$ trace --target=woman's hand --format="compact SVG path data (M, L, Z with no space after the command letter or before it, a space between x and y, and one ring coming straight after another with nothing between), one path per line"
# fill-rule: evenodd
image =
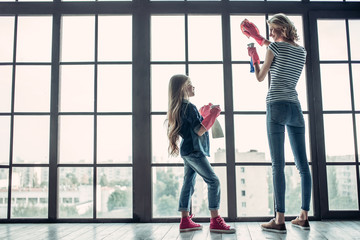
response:
M260 64L259 56L258 55L255 47L248 47L248 55L252 58L253 64L258 63L256 64Z
M255 24L246 19L244 20L243 20L240 26L241 30L245 36L246 35L248 38L250 37L254 38L260 46L263 46L265 41L265 38L261 36L257 27Z

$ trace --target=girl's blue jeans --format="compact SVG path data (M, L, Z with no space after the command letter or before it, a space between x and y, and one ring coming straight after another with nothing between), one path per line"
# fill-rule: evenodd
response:
M300 104L293 102L280 102L267 103L267 132L272 164L273 183L275 199L275 208L276 212L285 213L285 177L284 170L285 166L284 149L285 127L286 126L296 166L299 171L301 179L301 190L302 204L301 209L309 212L311 195L311 176L306 153L305 136L305 124Z
M181 191L179 202L179 211L190 211L191 198L194 192L194 190L196 175L199 174L203 179L206 183L208 187L208 202L209 210L218 210L220 203L220 184L219 180L209 162L206 157L200 152L195 152L186 156L182 156L184 163L184 174L183 185Z

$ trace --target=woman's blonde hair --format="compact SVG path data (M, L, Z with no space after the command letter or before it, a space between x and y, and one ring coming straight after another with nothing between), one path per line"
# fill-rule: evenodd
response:
M167 132L169 143L168 151L171 156L179 156L179 148L178 143L179 139L179 135L181 124L181 119L180 115L183 99L188 97L186 89L190 81L188 76L179 74L180 75L175 75L171 77L169 84L168 93L168 108L167 117L168 125Z
M279 13L280 14L276 14L266 22L270 25L275 25L276 28L280 30L283 37L294 42L299 40L299 36L298 36L296 27L295 26L293 23L285 14Z

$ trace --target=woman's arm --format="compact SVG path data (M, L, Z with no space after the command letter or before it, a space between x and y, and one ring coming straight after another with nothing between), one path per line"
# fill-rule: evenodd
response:
M270 67L273 61L274 57L274 55L273 53L269 48L266 53L265 61L261 67L261 69L258 63L254 63L255 73L256 77L259 82L262 82L265 78L270 69ZM266 44L266 43L267 42L263 43ZM269 40L268 42L270 43Z
M266 39L264 39L263 46L265 45L267 48L270 44L272 42Z

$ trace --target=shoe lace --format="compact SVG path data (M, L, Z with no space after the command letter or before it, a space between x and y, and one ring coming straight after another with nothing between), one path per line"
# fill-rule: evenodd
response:
M219 216L217 219L216 219L219 225L224 228L228 228L227 224L225 223L224 219Z
M192 220L193 216L194 218L195 216L196 215L192 214L188 216L189 222L194 223Z

